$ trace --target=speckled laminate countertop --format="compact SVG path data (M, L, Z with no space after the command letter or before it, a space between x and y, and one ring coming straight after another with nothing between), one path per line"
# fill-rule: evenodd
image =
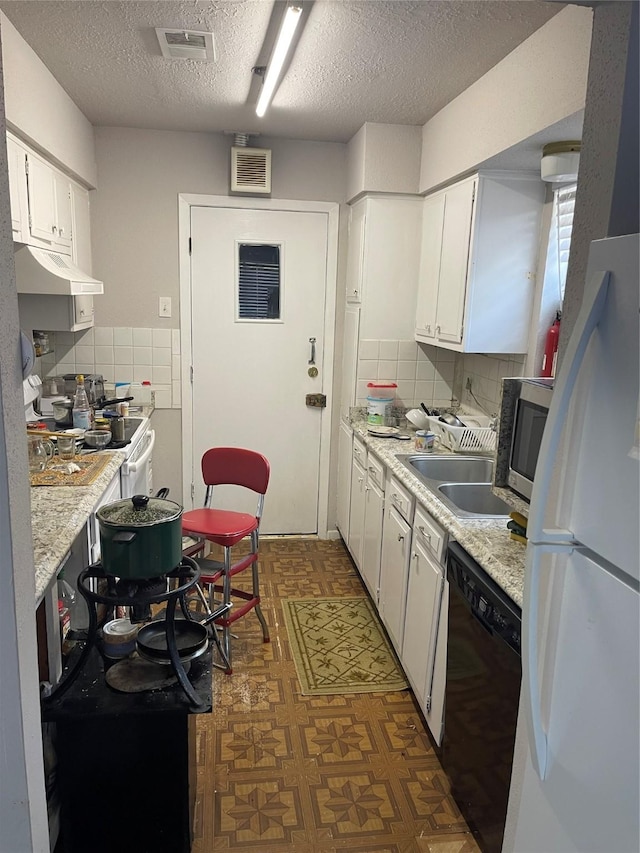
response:
M35 569L36 607L40 604L47 588L58 571L61 561L84 526L108 485L117 473L125 458L123 453L110 451L111 459L95 482L89 486L31 486L31 514Z
M366 423L355 417L351 423L355 434L362 438L368 447L392 472L394 476L416 496L417 502L427 510L440 524L490 575L518 606L522 607L524 579L525 548L523 544L511 539L504 520L471 520L458 518L422 484L420 480L409 472L395 456L413 452L413 442L399 441L392 438L377 438L368 434Z

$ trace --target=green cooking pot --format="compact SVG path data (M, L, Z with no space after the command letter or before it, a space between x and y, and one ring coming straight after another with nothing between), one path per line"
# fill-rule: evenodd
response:
M149 497L145 495L137 495L131 498L104 505L96 513L99 523L102 565L107 574L121 578L136 579L152 578L164 575L173 570L180 564L182 557L182 507L177 503L158 497Z

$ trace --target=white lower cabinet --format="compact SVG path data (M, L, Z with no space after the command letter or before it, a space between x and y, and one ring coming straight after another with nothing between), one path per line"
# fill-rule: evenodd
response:
M384 518L380 578L379 610L380 616L395 649L400 654L403 638L407 583L411 550L411 528L409 524L393 506L388 506Z
M349 521L351 488L352 451L353 433L350 427L342 422L339 429L337 487L336 525L345 543L349 541Z
M446 607L443 603L447 586L445 562L447 535L424 508L420 507L416 510L413 528L412 548L405 615L405 627L401 657L403 666L434 738L439 745L441 741L442 731L446 674Z
M364 535L364 520L366 501L366 470L355 455L352 461L351 478L351 494L349 520L348 547L356 566L360 569L362 564L362 550Z
M441 732L441 720L430 720L433 703L433 692L439 623L445 580L442 568L419 542L414 542L410 562L403 643L401 657L401 661L421 708L425 714L433 735L438 745Z
M365 495L365 514L361 576L373 600L378 602L380 568L384 505L384 493L369 475Z

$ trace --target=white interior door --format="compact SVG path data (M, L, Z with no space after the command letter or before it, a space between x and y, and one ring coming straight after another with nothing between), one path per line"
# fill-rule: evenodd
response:
M306 395L323 392L328 220L326 213L236 208L191 207L191 304L193 383L192 394L192 476L195 489L194 506L202 505L204 494L199 460L206 449L215 446L239 446L260 451L270 460L271 475L260 532L275 534L312 534L318 532L318 511L320 446L323 409L306 406ZM239 495L228 488L219 490L215 505L254 511L254 497L238 506ZM317 367L317 376L310 376L310 367Z

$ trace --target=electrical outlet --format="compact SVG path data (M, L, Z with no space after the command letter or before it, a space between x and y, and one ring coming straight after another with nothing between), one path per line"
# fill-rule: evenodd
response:
M159 297L159 317L171 318L172 314L171 297Z
M472 390L472 381L471 377L467 377L466 381L465 390L469 391L470 393Z

